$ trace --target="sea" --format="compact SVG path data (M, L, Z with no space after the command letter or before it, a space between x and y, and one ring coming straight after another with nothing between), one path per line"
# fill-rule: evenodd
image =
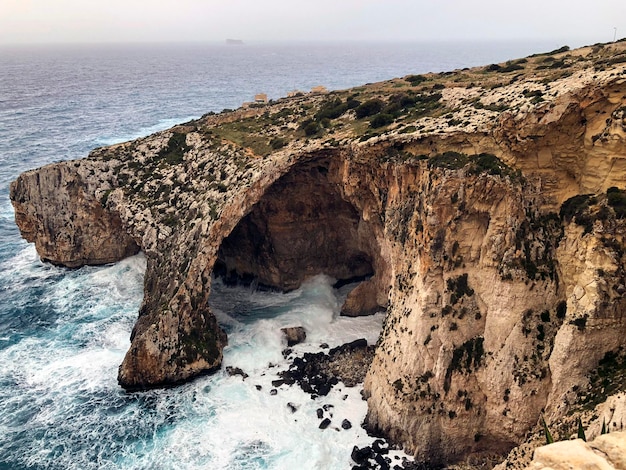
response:
M234 46L219 44L0 45L0 469L351 469L351 448L373 443L360 425L367 413L360 386L350 388L339 384L327 396L314 399L296 386L272 388L277 372L289 367L281 352L285 347L280 327L305 326L307 341L294 347L294 353L318 352L323 342L332 347L363 337L375 345L383 320L383 314L353 319L337 316L347 289L333 290L333 280L321 273L291 293L262 292L249 287L228 287L214 280L210 304L230 340L224 352L224 366L239 367L248 375L247 379L221 371L173 388L126 394L116 383L117 370L130 343L129 338L141 302L146 261L142 253L112 265L71 270L40 262L33 245L21 239L8 196L9 185L21 172L53 162L85 157L91 149L147 135L213 111L236 108L261 92L276 100L293 90L305 91L322 84L332 91L410 74L437 72L503 61L562 46L558 41L422 43L263 43ZM328 429L319 429L318 408L332 421ZM345 431L340 425L346 418L353 426Z

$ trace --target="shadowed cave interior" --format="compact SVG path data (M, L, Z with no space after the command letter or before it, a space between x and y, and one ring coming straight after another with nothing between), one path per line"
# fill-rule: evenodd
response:
M342 198L339 186L332 182L328 161L318 160L294 166L291 171L277 180L266 192L249 214L245 216L222 243L213 272L228 284L246 284L256 283L259 287L288 291L298 288L306 278L322 273L337 279L337 285L368 279L375 275L378 246L370 226L353 205ZM377 302L376 284L366 280L351 292L341 313L352 316L372 314L384 308Z

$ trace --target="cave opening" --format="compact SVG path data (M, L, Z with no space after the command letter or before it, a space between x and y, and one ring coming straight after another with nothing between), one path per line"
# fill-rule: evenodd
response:
M343 198L335 170L324 158L297 165L275 182L252 209L222 242L213 272L227 284L255 284L260 287L288 291L296 289L308 278L323 273L336 279L336 287L358 281L362 282L349 294L341 313L352 316L372 314L385 308L386 292L382 294L375 279L380 258L378 246L370 223L365 220L355 206Z

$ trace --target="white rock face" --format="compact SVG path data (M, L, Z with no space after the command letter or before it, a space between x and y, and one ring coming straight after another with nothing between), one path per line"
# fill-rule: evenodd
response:
M559 442L536 449L532 463L526 468L529 470L626 470L626 432L616 432L600 436L590 443L586 443L580 439Z

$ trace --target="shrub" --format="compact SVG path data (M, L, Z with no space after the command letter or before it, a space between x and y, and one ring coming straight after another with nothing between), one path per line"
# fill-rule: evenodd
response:
M477 174L486 173L492 175L512 175L515 171L496 157L495 155L486 153L481 153L473 159L473 167L470 171L470 174Z
M612 187L607 189L607 200L608 204L612 207L616 214L617 218L626 218L626 191L618 189L617 187Z
M559 214L562 219L568 222L577 217L579 217L588 209L589 205L589 201L591 197L591 194L582 194L571 197L562 203Z
M333 99L335 100L330 100L322 104L319 111L316 113L315 118L318 122L324 119L335 119L339 117L345 113L349 108L347 104L342 102L339 98Z
M272 149L277 150L284 147L287 143L284 138L276 137L270 141L270 145Z
M422 75L410 75L406 77L404 79L410 83L414 86L419 84L427 80L427 78Z
M428 167L432 169L433 168L438 168L449 169L454 170L462 168L469 162L469 157L464 154L452 151L448 151L441 154L435 155L428 160Z
M308 119L303 122L300 127L305 133L305 135L310 137L316 135L321 129L318 123L311 119Z
M384 108L384 103L379 99L371 99L361 104L355 109L355 113L358 120L366 117L372 116L380 112Z
M384 113L383 113L375 115L370 122L370 126L373 128L379 128L387 125L392 123L394 119L392 115Z
M183 155L191 148L186 143L186 134L182 133L173 133L168 142L167 146L160 151L158 155L166 162L171 165L182 163L183 159Z

